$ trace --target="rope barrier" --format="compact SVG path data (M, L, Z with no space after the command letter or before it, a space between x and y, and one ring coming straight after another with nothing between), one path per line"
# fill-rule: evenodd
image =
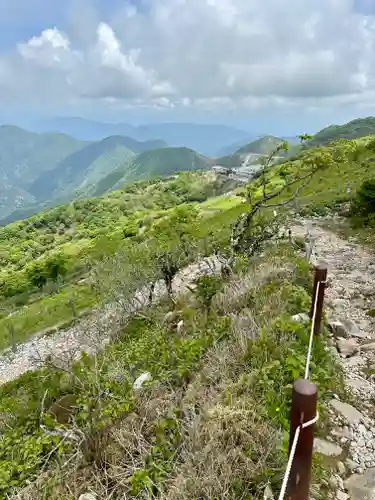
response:
M287 486L293 462L298 442L299 437L302 429L306 428L314 424L318 421L319 417L318 411L313 419L308 421L300 424L297 428L294 435L293 442L291 447L288 461L280 493L278 500L282 500L284 499ZM306 360L305 370L305 374L304 378L308 379L310 365L314 334L316 319L317 308L319 293L320 284L326 281L318 281L315 294L311 328L309 342L308 350ZM303 413L300 419L303 421Z
M311 357L313 342L315 326L316 321L317 305L318 301L320 284L324 282L318 281L317 284L315 296L314 301L314 306L312 318L311 328L309 341L309 345L306 359L305 374L304 379L308 379L310 365Z
M278 500L283 500L285 496L287 486L296 450L297 445L301 430L315 424L319 418L319 414L317 411L315 418L311 420L301 424L296 430L291 448L286 470L283 481L282 486Z

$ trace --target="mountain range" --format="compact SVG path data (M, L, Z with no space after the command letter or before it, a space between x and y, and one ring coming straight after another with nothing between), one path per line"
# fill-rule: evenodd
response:
M161 123L136 126L125 123L107 123L89 120L77 117L58 117L56 118L35 122L32 127L38 132L45 132L54 131L71 135L81 140L97 141L109 136L118 135L131 137L138 141L146 141L156 139L163 140L173 147L186 147L208 156L222 155L221 149L234 143L239 144L232 152L239 147L252 139L247 132L227 125L187 123Z
M47 207L66 202L72 199L99 195L118 186L140 179L170 175L177 171L204 170L209 168L214 164L212 160L186 147L169 147L165 141L159 139L144 141L138 141L130 137L118 136L110 136L96 142L82 141L62 133L40 133L30 132L14 126L0 126L0 220L7 222L31 215Z
M88 122L87 136L100 135L109 127L110 131L120 130L134 133L143 140L116 134L95 141L84 140L62 132L31 132L12 125L0 125L0 224L30 216L43 209L75 199L97 196L136 180L172 175L176 172L194 170L208 170L215 164L231 168L250 167L259 163L259 156L269 154L285 138L269 136L246 142L243 136L230 143L230 136L243 133L231 127L184 124L164 124L134 128L125 124L101 124L97 122ZM355 120L343 125L332 125L319 132L307 143L306 147L314 147L342 137L348 139L375 134L375 116ZM216 130L216 148L226 132L226 155L208 157L193 149L188 144L205 141L208 135L213 136ZM277 161L297 155L302 147L292 142L288 153L281 152ZM61 122L83 129L87 121L79 119L65 119ZM143 139L153 132L163 138ZM166 136L172 140L172 145L166 141ZM174 142L181 142L184 146L176 146ZM203 134L198 141L199 132Z
M306 144L311 147L328 144L328 143L338 139L353 139L367 136L375 134L375 117L373 116L362 118L358 118L341 125L331 125L323 129L313 136L313 138Z

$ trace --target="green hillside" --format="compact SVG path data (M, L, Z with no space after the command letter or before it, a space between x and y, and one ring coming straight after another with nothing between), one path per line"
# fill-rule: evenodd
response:
M139 228L143 225L147 226L164 211L184 203L200 202L221 193L225 185L225 181L217 179L212 172L188 172L177 174L175 178L164 180L160 179L139 181L103 197L80 200L45 211L28 219L10 224L0 229L0 295L10 296L27 291L27 269L40 259L44 260L61 251L74 260L70 263L75 267L75 260L80 254L84 260L99 244L102 236L110 238L115 235L121 239L137 234Z
M243 155L236 153L234 153L234 154L221 157L216 159L215 162L217 165L230 168L236 168L240 167L243 163Z
M188 148L165 148L146 151L136 156L125 165L123 178L115 185L119 187L123 184L144 178L151 178L157 176L168 176L180 171L185 171L206 170L211 167L214 163L212 159L203 156Z
M140 152L146 151L155 147L163 147L167 145L162 141L151 141L139 142L127 137L117 136L110 136L100 141L92 143L73 154L69 155L56 165L49 176L42 175L34 182L30 188L31 193L39 200L43 200L57 198L66 197L67 199L77 192L85 195L89 195L94 192L96 183L123 164L131 157Z
M130 158L149 149L167 147L166 142L159 140L137 141L129 137L117 136L110 136L98 142L83 142L61 133L49 133L37 134L12 126L0 126L0 219L13 220L35 213L47 205L51 206L81 196L89 196L97 192L96 184L124 164Z
M311 161L316 155L322 159L324 167L317 171L310 182L299 191L298 199L293 208L297 207L301 214L314 214L323 215L351 200L351 195L347 190L354 194L364 180L375 178L375 164L374 160L375 142L370 136L359 139L343 141L342 145L320 146L302 151L298 158L292 161L287 161L274 167L270 173L270 186L279 187L286 183L290 176L296 175L303 176ZM329 156L335 147L341 147L340 156L345 155L345 159L332 162ZM254 189L260 181L254 181L253 185ZM288 197L288 192L283 194Z
M79 150L87 144L72 137L61 133L50 133L38 134L26 131L18 127L4 125L0 127L0 176L6 175L10 178L19 179L26 187L40 175L47 171L52 170L56 163L60 161L67 156Z
M123 239L137 238L140 228L146 228L146 233L159 218L163 218L174 207L188 203L200 203L230 188L230 181L220 180L210 171L200 172L181 173L169 179L148 179L124 186L121 190L99 198L83 199L45 211L24 221L14 223L0 229L0 291L6 300L33 293L29 281L34 264L45 266L58 255L65 255L69 273L82 272L88 261L94 262L100 253L116 247ZM364 180L375 177L373 146L369 138L347 143L355 150L350 160L332 165L327 164L326 168L316 174L311 183L300 192L298 202L301 212L321 213L348 200L347 186L354 192ZM162 175L170 173L180 165L177 161L181 156L188 160L189 164L184 163L184 168L208 167L211 161L185 148L168 148L146 152L134 158L144 160L140 163L130 162L134 167L128 174L129 178L138 175L156 176L156 172ZM310 157L318 153L324 156L330 152L328 148L306 150L297 160L289 161L274 167L271 177L271 185L280 185L294 172L302 172ZM241 197L232 196L203 203L200 207L204 215L219 210L236 210ZM107 190L124 173L119 169L103 179L100 190ZM165 161L173 158L173 162L165 166Z
M285 142L286 140L272 136L266 136L251 142L250 142L236 151L235 153L215 159L216 165L224 166L230 168L237 168L242 166L245 159L247 160L247 165L259 164L260 159L260 155L267 155L276 150L277 146ZM291 157L299 153L301 147L299 144L289 143L289 147L288 151L280 151L277 153L277 157L284 158ZM254 158L248 158L248 156L253 154Z
M339 139L353 139L367 136L375 134L375 117L370 116L365 118L358 118L342 125L331 125L323 129L313 136L312 140L307 143L307 147L313 147L319 145L323 145Z
M237 150L236 153L242 155L251 153L265 155L263 154L268 154L274 150L280 143L284 142L283 139L278 138L273 136L266 136L251 142Z
M30 191L30 186L40 176L48 175L57 163L67 156L80 150L87 144L67 135L59 133L52 133L38 134L29 132L18 127L5 125L0 127L0 217L6 216L16 208L35 201L35 196Z

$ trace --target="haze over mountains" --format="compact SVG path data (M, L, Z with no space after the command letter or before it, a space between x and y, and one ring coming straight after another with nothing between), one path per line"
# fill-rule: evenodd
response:
M0 125L0 220L2 224L32 215L44 208L79 198L97 196L136 180L161 176L168 176L179 171L206 170L215 165L233 168L258 164L258 155L268 154L282 141L283 137L266 136L253 140L245 139L245 132L221 125L164 124L136 127L124 124L104 124L78 119L56 119L55 124L64 125L66 129L75 130L78 138L60 131L36 133L11 125ZM375 117L354 120L344 125L333 125L317 133L309 143L308 148L342 137L351 138L375 133ZM209 156L202 154L202 149L192 148L191 144L202 145L205 141L215 153ZM97 140L91 139L107 132L132 132L132 136L113 134ZM290 156L298 153L300 145L292 144L288 153L279 156ZM220 155L221 151L228 151L227 155ZM83 141L82 137L91 138ZM152 138L151 133L157 134Z
M145 141L159 139L166 141L170 146L179 147L187 147L209 156L217 156L223 147L236 143L242 145L252 139L247 132L230 126L218 124L174 123L161 123L136 126L125 123L107 123L89 120L77 117L62 117L35 122L34 127L36 131L41 132L57 131L71 135L78 139L94 141L113 135L129 136L138 141Z
M169 147L166 141L161 139L153 139L141 141L122 135L112 135L96 141L84 141L61 132L50 132L40 133L30 132L15 126L3 125L0 129L0 220L13 220L30 215L45 207L68 201L73 198L99 195L118 184L122 184L147 177L168 175L183 170L200 170L209 168L213 164L212 160L185 146ZM220 130L220 126L214 126L213 130ZM187 143L192 135L188 133ZM228 141L234 137L231 133ZM194 127L189 125L188 131Z

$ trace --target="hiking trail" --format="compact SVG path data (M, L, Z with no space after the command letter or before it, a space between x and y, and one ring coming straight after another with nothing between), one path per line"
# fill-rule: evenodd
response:
M313 249L312 260L313 264L326 264L328 269L328 282L326 288L324 307L331 333L328 348L336 356L343 370L345 386L351 393L351 404L334 398L330 403L331 429L327 440L316 439L314 445L316 451L328 456L337 458L337 474L332 477L332 485L337 491L335 499L375 500L375 319L372 315L375 310L375 256L352 240L345 240L321 226L323 220L303 220L301 225L292 227L293 236L305 237L307 233Z

